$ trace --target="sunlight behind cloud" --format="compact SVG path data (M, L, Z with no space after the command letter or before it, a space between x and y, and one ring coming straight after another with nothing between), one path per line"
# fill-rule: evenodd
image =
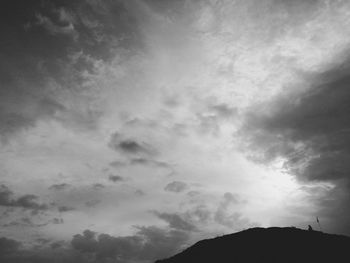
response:
M29 21L19 21L23 36L13 42L34 45L27 49L13 45L13 52L2 60L12 62L3 65L5 89L1 91L0 134L1 197L5 196L0 208L4 215L0 220L7 234L20 239L25 238L35 243L35 235L52 239L70 240L72 236L87 229L108 235L133 237L138 240L141 235L168 236L183 231L178 248L189 242L250 227L292 224L304 227L319 213L329 221L334 200L341 200L341 207L348 199L346 184L347 150L341 147L347 141L346 114L347 101L342 100L347 94L344 74L350 37L349 3L344 1L230 0L178 1L156 0L120 1L78 1L74 4L36 6L29 10ZM329 96L329 74L341 84L334 96ZM334 131L324 124L322 114L333 121ZM334 74L338 67L342 68L342 74ZM20 205L23 196L27 203ZM13 35L7 28L9 37Z

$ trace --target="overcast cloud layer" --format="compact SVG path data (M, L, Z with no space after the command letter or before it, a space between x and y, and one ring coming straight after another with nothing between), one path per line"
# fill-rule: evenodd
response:
M318 229L314 218L319 217L324 231L350 235L350 211L349 207L350 175L350 93L349 89L350 3L346 1L309 0L305 1L273 0L120 0L36 1L6 0L1 2L0 15L0 210L0 255L1 262L90 262L150 262L173 254L198 240L257 226L295 226L304 228L309 224Z

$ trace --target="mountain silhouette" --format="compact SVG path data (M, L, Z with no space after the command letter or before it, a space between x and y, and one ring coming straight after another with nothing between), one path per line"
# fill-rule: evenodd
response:
M316 262L318 263L329 262L350 262L350 237L345 236L328 234L317 231L309 231L291 227L284 228L273 227L269 228L253 228L236 233L210 239L200 241L182 252L170 258L156 261L156 263L223 263L227 262L234 263L310 263Z

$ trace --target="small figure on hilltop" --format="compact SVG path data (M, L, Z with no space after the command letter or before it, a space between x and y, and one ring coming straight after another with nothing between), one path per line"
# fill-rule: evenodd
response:
M308 225L308 231L313 231L313 229L311 225Z

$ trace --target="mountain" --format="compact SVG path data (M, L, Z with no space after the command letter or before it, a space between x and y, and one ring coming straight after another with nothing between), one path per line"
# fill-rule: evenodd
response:
M350 237L323 233L318 231L308 231L292 227L282 228L273 227L271 228L253 228L236 233L215 238L200 241L182 252L170 258L156 261L156 263L230 263L311 263L315 262L320 263L326 262L329 263L350 262Z

